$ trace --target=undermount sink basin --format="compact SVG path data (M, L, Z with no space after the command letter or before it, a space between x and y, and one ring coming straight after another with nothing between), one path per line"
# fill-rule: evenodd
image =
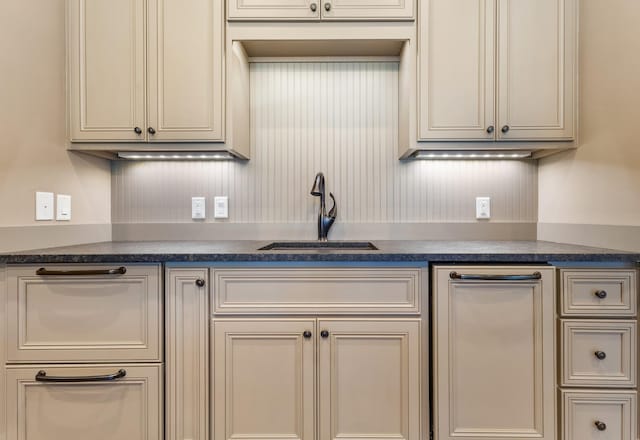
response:
M328 242L316 241L310 241L290 242L286 241L284 242L274 242L258 249L262 251L273 250L307 250L324 249L347 250L379 250L372 242L335 241Z

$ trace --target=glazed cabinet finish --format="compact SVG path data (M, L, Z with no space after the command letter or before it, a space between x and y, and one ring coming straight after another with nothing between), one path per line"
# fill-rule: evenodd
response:
M420 9L419 38L419 140L501 141L572 140L575 135L577 0L482 0L475 2L460 0L425 0Z
M7 438L11 440L82 440L86 439L99 440L125 439L130 440L162 440L162 367L158 365L139 366L114 364L85 366L81 365L58 366L46 365L34 367L8 367L6 372L7 390L6 398L7 402ZM45 371L48 376L90 376L112 374L121 369L127 372L125 377L109 382L47 383L35 381L38 371Z
M555 344L554 340L555 304L554 270L548 267L452 266L435 266L434 271L433 305L434 393L434 436L439 440L463 438L473 440L531 438L550 440L556 439L555 370ZM467 274L515 275L541 273L541 279L520 281L465 281L450 278L451 271Z
M232 20L320 20L414 20L415 0L227 0L227 19Z
M149 141L214 141L223 139L223 12L221 0L195 0L187 4L174 0L127 0L105 1L70 0L68 21L70 137L72 141L121 141L132 142Z

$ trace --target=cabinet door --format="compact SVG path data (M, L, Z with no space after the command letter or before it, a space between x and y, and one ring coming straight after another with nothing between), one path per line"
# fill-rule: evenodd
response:
M498 0L498 137L504 140L527 140L562 139L569 140L574 137L576 56L576 0Z
M436 267L434 292L433 346L434 350L434 427L438 440L449 440L463 437L468 440L483 440L499 438L534 438L544 440L555 440L555 413L554 371L555 359L554 336L554 273L550 268L528 267L459 267ZM451 277L452 272L474 275L524 275L541 272L541 280L505 281L458 280Z
M392 320L320 320L319 359L319 440L325 440L374 438L378 440L417 440L420 436L420 360L419 321L412 319Z
M176 0L149 0L149 10L148 65L149 141L207 141L223 139L223 43L223 29L224 21L222 0L194 0L187 2Z
M7 395L1 397L7 399L8 422L7 440L162 440L161 422L162 410L161 366L113 365L109 366L43 366L35 368L7 368ZM35 381L40 370L46 372L46 376L75 377L106 375L113 374L123 369L127 374L119 379L102 382L50 383Z
M144 0L70 0L69 5L68 34L70 137L72 141L145 141L145 78L144 74L145 56L145 33Z
M277 439L314 440L315 388L315 320L219 320L213 319L213 387L214 440L248 439L257 440Z
M426 0L420 10L419 39L419 87L420 91L419 110L419 138L423 140L494 140L495 52L495 0Z
M320 16L321 0L227 0L227 16L229 20L275 20L279 19L286 20L292 19L297 20L305 19L318 20Z
M415 8L413 0L318 0L321 7L323 19L366 20L412 20L414 17L414 12Z

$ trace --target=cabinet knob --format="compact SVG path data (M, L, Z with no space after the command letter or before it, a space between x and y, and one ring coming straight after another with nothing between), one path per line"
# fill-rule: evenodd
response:
M602 351L597 351L593 354L595 354L596 358L600 360L604 360L606 357L606 353Z
M322 338L328 338L329 334L330 333L326 330L322 330L320 334Z
M494 132L495 129L493 125L487 127L486 132L490 134Z
M316 12L317 10L317 4L315 3L311 3L310 5L310 9L312 12Z
M501 130L503 134L504 133L507 133L510 129L511 128L507 125L506 125L504 126L503 126Z
M148 133L152 134L152 135L156 133L156 131L153 127L149 127L148 129Z
M331 3L328 3L328 2L324 4L324 7L327 12L329 12L331 9L332 8Z
M204 287L205 285L205 280L200 278L196 280L195 283L198 287Z
M139 135L142 133L142 129L139 127L135 127L134 130L135 133Z
M597 421L594 423L596 427L599 431L605 431L607 427L607 426L604 422L598 421Z
M303 332L303 337L306 339L308 339L312 337L312 332L308 330L307 330Z
M594 293L596 297L600 298L598 299L603 299L607 297L607 292L603 290L599 290Z

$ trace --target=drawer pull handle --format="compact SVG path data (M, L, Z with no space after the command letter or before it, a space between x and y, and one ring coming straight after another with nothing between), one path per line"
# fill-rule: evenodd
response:
M595 354L596 358L600 360L604 360L606 357L606 353L602 351L597 351L593 354Z
M306 339L308 339L312 337L312 332L308 330L307 330L303 332L303 337Z
M127 271L125 267L121 267L114 269L100 269L78 270L49 270L45 268L40 268L36 271L36 275L43 276L80 276L103 275L124 275Z
M40 370L35 376L35 380L39 382L62 383L91 382L106 382L120 379L126 376L126 370L120 369L119 371L113 374L97 376L68 376L64 377L56 376L47 376L47 374L44 370Z
M600 431L605 431L607 427L607 426L604 422L598 421L596 421L595 424L596 428Z
M539 272L534 272L533 274L513 275L500 275L478 274L460 274L454 271L450 273L450 278L456 280L476 280L499 281L515 281L538 280L542 278L542 274Z
M603 290L599 290L594 293L596 297L597 297L600 299L605 299L607 296L607 292Z

